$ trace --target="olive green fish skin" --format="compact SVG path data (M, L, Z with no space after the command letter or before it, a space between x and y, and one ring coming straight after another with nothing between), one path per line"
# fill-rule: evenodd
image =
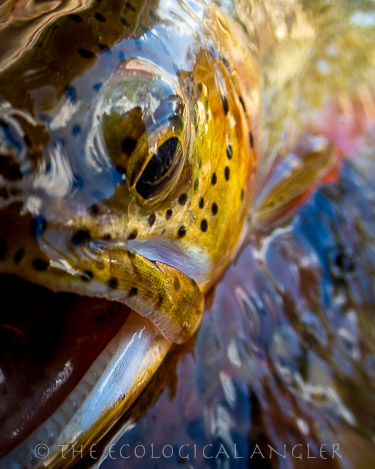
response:
M251 97L258 85L254 64L233 21L209 6L196 3L197 14L188 16L177 3L170 7L147 2L124 2L109 0L96 3L89 9L60 18L45 28L34 46L0 73L1 202L0 235L3 249L1 271L18 275L57 291L68 291L122 301L152 321L170 341L185 341L198 327L203 309L203 296L220 276L236 252L242 237L250 200L252 183L257 162L251 125L257 110Z

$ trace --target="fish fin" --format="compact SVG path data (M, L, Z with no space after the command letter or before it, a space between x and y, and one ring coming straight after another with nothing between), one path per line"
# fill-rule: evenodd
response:
M315 8L315 2L295 6L294 17L289 10L284 10L273 2L265 5L261 2L257 9L264 8L259 18L265 18L269 28L263 21L257 22L259 59L261 66L261 107L256 145L261 156L253 196L252 220L256 227L265 228L280 220L305 201L317 184L335 180L343 160L356 157L363 149L373 131L375 123L375 70L371 58L375 29L358 13L360 4L366 12L365 1L348 7L335 1L323 12ZM330 18L335 18L334 28Z
M258 182L255 191L251 220L252 225L259 229L265 229L284 219L306 200L316 186L324 180L329 181L337 176L339 160L332 144L325 138L320 135L309 135L300 139L294 148L283 157L275 158L273 164Z

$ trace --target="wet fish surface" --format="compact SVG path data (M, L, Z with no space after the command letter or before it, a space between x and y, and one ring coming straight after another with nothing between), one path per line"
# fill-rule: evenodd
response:
M238 444L247 455L259 439L262 450L286 437L288 443L335 444L333 425L338 424L362 446L367 456L351 453L348 435L340 439L349 465L365 467L373 461L371 413L364 412L374 397L371 381L373 280L372 251L372 195L374 106L373 77L374 44L373 7L369 2L340 2L328 6L321 2L259 2L163 2L104 0L36 12L3 6L0 36L9 37L9 48L0 49L0 265L4 289L29 291L24 281L38 285L40 295L60 295L73 319L82 307L89 325L85 338L92 346L91 364L105 352L108 340L121 346L118 332L128 320L135 342L161 354L154 360L159 364L172 343L189 342L198 360L187 371L183 360L177 366L177 393L174 399L161 398L129 434L124 424L122 441L144 435L154 409L174 449L179 441ZM8 453L64 402L61 395L48 412L22 420L22 406L15 412L0 407L3 415L1 452ZM24 312L21 323L12 324L11 314L4 314L0 324L6 358L15 341L27 339ZM176 433L165 421L168 406L177 408L182 430ZM85 372L80 370L65 392L71 395ZM225 459L210 463L201 456L198 467L219 467ZM295 467L279 458L270 462L271 467ZM158 366L151 363L141 389ZM286 420L290 426L287 436L278 426ZM362 396L354 409L350 401L355 393ZM5 393L11 372L4 366ZM122 465L107 458L102 467ZM83 347L76 346L76 361L81 360ZM191 382L191 397L183 393L187 382ZM230 467L244 467L241 462L226 461ZM60 363L67 359L61 344ZM74 295L88 297L84 305ZM340 467L340 461L331 459L332 467ZM203 324L193 341L205 309ZM78 334L71 343L83 343Z

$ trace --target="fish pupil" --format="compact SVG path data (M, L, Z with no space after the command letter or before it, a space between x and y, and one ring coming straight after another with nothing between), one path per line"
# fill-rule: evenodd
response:
M173 176L182 158L181 143L177 137L171 137L162 143L158 148L149 162L138 180L136 187L137 192L145 199L148 199L156 195L159 191L163 189Z

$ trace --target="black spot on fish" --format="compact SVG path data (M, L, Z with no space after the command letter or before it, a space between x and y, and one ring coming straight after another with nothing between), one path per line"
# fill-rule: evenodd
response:
M25 133L24 140L25 144L30 148L32 146L29 136L26 134Z
M215 172L214 172L211 177L211 184L214 185L217 183L217 177Z
M227 182L230 178L230 168L227 166L226 165L224 172L225 179Z
M38 271L43 271L47 269L49 264L48 263L48 262L40 258L36 258L38 259L34 259L32 263L34 269Z
M214 202L211 207L211 211L213 215L216 215L218 212L218 205Z
M74 124L72 128L72 135L76 136L77 135L80 133L81 129L79 125L78 124Z
M153 214L150 214L148 218L148 222L150 226L153 226L154 222L155 224L156 217L155 213L151 213Z
M177 77L180 77L180 71L178 65L175 63L173 63L173 69L176 74Z
M81 17L77 14L71 14L67 16L69 17L68 18L73 21L77 23L82 23L83 21Z
M75 87L71 86L68 86L65 91L65 96L70 102L75 103L77 99L77 95Z
M166 220L167 220L171 217L173 213L172 209L168 209L166 212Z
M89 207L89 213L93 215L97 215L99 212L99 208L97 204L93 204L93 205Z
M12 180L14 180L21 179L23 176L22 172L16 167L14 166L10 166L12 167L7 168L7 172L6 175L7 179Z
M210 52L213 58L216 59L217 57L217 52L214 46L212 44L209 49Z
M112 237L111 234L107 233L103 235L103 240L107 240L105 241L111 240Z
M5 257L7 250L7 243L5 239L4 238L0 238L0 260L3 260Z
M19 248L21 249L18 249L14 256L14 261L16 264L20 262L21 261L23 257L25 252L23 248Z
M73 244L78 245L85 241L90 239L91 238L90 233L88 230L79 230L72 236L72 240Z
M105 22L106 20L106 19L101 13L97 12L94 15L95 19L96 19L101 22Z
M198 92L201 93L202 93L203 89L203 86L201 82L200 81L197 85Z
M133 12L137 12L136 11L135 7L129 2L126 2L125 5L125 7L129 10Z
M117 289L119 285L119 282L117 278L115 277L111 277L108 282L108 286L112 289Z
M355 269L355 265L352 259L345 254L344 252L340 250L336 256L335 259L335 263L336 267L340 270L341 273L350 273L354 271Z
M199 208L202 209L203 209L204 205L204 198L202 197L200 197L199 202Z
M206 232L208 228L208 224L206 219L202 219L200 225L201 230L204 232Z
M134 139L130 137L125 138L122 143L122 148L123 152L128 153L126 154L131 154L134 150L137 144L137 141Z
M135 230L131 230L133 231L129 234L128 239L129 240L135 239L137 237L138 233L136 229L133 229Z
M227 155L228 159L232 159L233 154L233 150L231 145L228 145L227 148Z
M88 270L86 270L82 273L81 278L82 280L88 282L92 280L94 275L92 271Z
M129 297L136 296L138 292L138 289L136 287L132 287L129 293Z
M125 18L121 18L121 22L125 27L129 27L130 26L128 22Z
M249 137L250 147L253 148L254 146L253 136L252 132L249 132Z
M174 287L176 291L179 291L181 287L181 285L179 279L176 277L174 277Z
M155 304L155 308L158 309L160 308L163 302L163 297L162 293L159 293L156 300Z
M186 235L186 229L184 225L181 225L178 230L178 235L181 239L182 238Z
M245 200L244 199L245 193L243 188L241 191L241 195L240 198L241 196L241 201Z
M126 174L126 169L125 167L121 165L117 165L116 168L116 169L119 173L127 175Z
M182 193L182 195L181 193L178 199L178 203L181 205L184 205L186 203L187 199L187 195L186 193Z
M152 10L149 10L149 14L151 18L155 21L160 21L160 17Z
M225 115L227 115L229 111L229 107L227 99L225 95L222 95L221 98L222 103L223 107L223 108Z
M109 46L104 43L98 43L98 46L100 50L104 51L111 52Z
M81 48L77 50L79 51L78 52L83 58L87 59L91 59L95 57L95 54L91 51L86 49Z
M242 96L239 96L239 100L244 111L245 113L246 111L246 110L244 102Z
M222 61L225 66L229 72L231 71L230 68L230 66L226 58L224 57L222 57Z
M37 238L43 235L47 226L47 222L45 218L44 217L40 215L41 216L36 216L31 222L30 227L31 233L33 237Z

